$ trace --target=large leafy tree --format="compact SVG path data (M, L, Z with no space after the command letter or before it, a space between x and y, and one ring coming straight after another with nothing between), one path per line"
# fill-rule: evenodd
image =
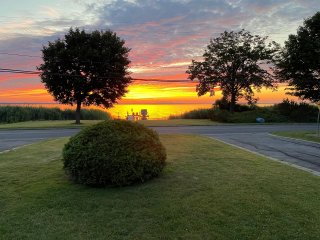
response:
M289 87L288 86L289 94L300 97L302 99L307 99L314 102L320 101L320 11L312 17L305 20L303 25L298 28L296 35L290 35L281 53L280 57L276 63L277 67L277 73L280 80L284 81L288 81Z
M80 111L82 105L93 105L102 106L106 108L110 107L127 92L127 87L131 80L128 71L128 66L130 62L128 58L129 48L125 47L125 41L121 39L113 31L94 31L88 34L84 30L74 29L70 29L63 39L59 39L53 42L49 42L48 46L44 46L42 50L44 62L37 68L43 72L40 75L43 82L49 93L53 95L56 101L66 104L76 105L76 123L80 124Z
M188 70L189 79L198 81L197 90L199 96L203 95L209 92L213 92L214 88L218 87L222 90L223 98L229 103L231 112L233 112L235 105L239 99L244 97L249 103L253 103L257 101L254 97L254 89L259 91L262 87L273 88L275 87L273 74L269 70L269 65L273 59L273 55L279 50L279 45L274 42L268 42L266 37L261 37L257 35L252 35L249 31L242 30L238 32L224 32L218 37L211 40L203 55L203 61L193 61Z

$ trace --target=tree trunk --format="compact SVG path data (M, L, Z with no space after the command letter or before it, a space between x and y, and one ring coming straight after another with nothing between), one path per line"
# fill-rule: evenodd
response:
M81 101L77 101L76 114L76 120L75 124L80 124L80 119L81 105Z
M229 109L231 113L234 113L235 109L236 102L236 98L235 94L232 94L231 97L230 105Z

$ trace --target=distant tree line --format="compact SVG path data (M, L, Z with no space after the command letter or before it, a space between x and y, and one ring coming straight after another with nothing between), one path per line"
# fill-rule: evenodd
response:
M318 110L316 106L303 102L299 103L286 99L283 102L270 106L261 107L252 105L244 105L236 104L234 113L229 112L229 103L219 100L217 100L213 108L207 109L203 109L193 110L189 112L184 113L180 115L171 115L168 119L209 119L213 121L219 122L230 123L255 123L258 116L264 118L266 122L270 123L285 122L289 123L302 122L315 122L317 119Z

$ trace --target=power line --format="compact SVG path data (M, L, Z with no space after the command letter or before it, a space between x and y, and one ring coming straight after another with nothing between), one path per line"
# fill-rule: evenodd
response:
M148 64L150 65L144 64L140 64L138 65L134 65L129 67L132 68L144 67L155 68L162 68L166 69L166 68L170 69L182 68L186 68L186 66L170 66L154 65ZM41 58L41 56L34 55L22 54L18 53L0 52L0 55L16 56L23 57L37 58ZM103 64L106 62L96 61L86 60L78 61L78 62L83 63L92 63ZM56 60L52 61L55 62L60 62L62 61ZM201 57L199 56L194 56L197 57Z
M191 80L183 79L160 79L148 78L150 79L144 78L132 78L130 79L134 81L149 82L157 82L176 83L182 83L186 82L191 83ZM0 68L0 73L17 73L24 74L39 75L43 73L42 71L21 70L19 69L18 69ZM76 77L85 77L82 75L71 74L51 73L45 73L47 74L57 76ZM116 77L98 77L101 79L112 79L112 78L116 79L118 77L114 76Z
M9 22L13 20L26 20L40 21L38 22L45 21L79 21L81 22L86 21L89 19L93 19L96 17L94 16L89 16L86 18L80 18L84 16L75 16L74 18L60 17L43 17L19 16L12 16L0 15L0 22ZM157 20L148 20L139 22L125 21L119 21L110 20L109 26L105 23L106 28L107 27L113 26L116 24L132 24L127 26L146 24L157 22ZM177 25L177 23L179 24L186 25L190 25L190 23L186 22L184 17L181 19L177 20L174 22L162 22L162 20L167 20L165 19L159 19L161 25L162 24L168 25L172 27ZM202 26L212 24L213 21L214 23L214 19L210 19L206 20L193 22L192 21L191 26L196 26L198 25ZM241 27L242 29L242 24L231 24L230 27ZM284 33L280 31L278 32L266 33L269 34L282 34ZM220 32L211 32L214 33L222 33ZM297 25L293 23L292 23L292 25Z
M192 82L191 80L183 79L165 79L167 80L161 79L157 79L149 78L151 79L136 78L132 78L133 81L138 81L153 82L161 82L174 83L172 82L177 83L181 83L186 82L190 83Z
M14 69L4 68L0 68L0 72L16 73L20 73L31 74L41 74L41 72L39 71L23 70Z
M39 58L42 56L30 55L24 54L12 53L4 52L0 52L0 55L5 55L14 56L29 57L35 58Z

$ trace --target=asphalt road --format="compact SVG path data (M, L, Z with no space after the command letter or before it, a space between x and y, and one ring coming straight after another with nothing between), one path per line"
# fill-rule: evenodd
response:
M219 134L215 134L207 135L213 137L224 142L244 148L249 150L272 158L299 166L314 171L318 175L320 175L320 144L316 143L288 138L275 136L268 133L261 132L263 133L237 133Z
M178 134L182 133L191 134L198 134L205 135L216 134L239 133L254 133L269 132L269 133L277 131L293 131L316 130L317 126L314 124L276 124L268 125L246 124L225 124L223 125L206 126L202 126L170 127L153 127L157 132L164 134L172 134L176 133Z
M304 168L310 169L316 173L320 173L320 144L278 137L269 134L276 131L292 131L315 130L316 124L285 124L263 125L244 125L246 124L234 125L229 125L205 126L179 127L153 127L157 132L164 134L199 134L218 139L227 143L253 151L263 155L300 166ZM0 152L38 141L44 139L50 138L70 136L78 132L78 129L39 129L37 130L0 130Z
M73 135L79 131L78 129L38 129L34 130L0 130L0 152L18 147L42 140L50 138L65 137Z

